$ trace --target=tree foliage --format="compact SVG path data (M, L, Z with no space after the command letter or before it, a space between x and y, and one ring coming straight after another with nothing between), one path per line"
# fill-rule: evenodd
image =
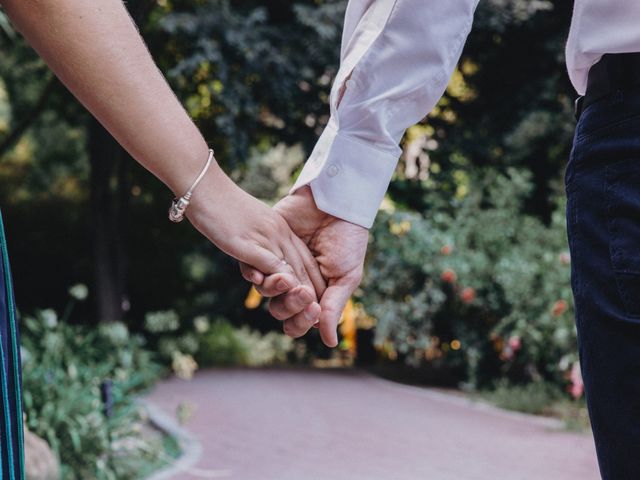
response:
M549 316L548 302L569 298L567 269L554 263L564 235L558 215L562 169L570 147L573 93L565 72L563 52L572 6L560 0L483 0L477 10L474 27L446 93L429 117L409 131L402 143L405 151L387 196L397 213L378 219L363 301L379 321L379 341L390 341L398 351L414 352L416 338L446 335L487 354L474 357L471 351L457 351L468 378L475 377L473 361L499 362L487 366L489 373L504 369L490 335L541 335L526 342L526 361L507 368L515 378L526 377L525 368L558 379L558 355L573 344L573 334L565 317ZM127 4L160 67L232 177L269 201L281 194L327 122L329 88L337 69L345 0L288 0L232 2L228 0L137 0ZM96 220L88 208L92 188L91 119L0 16L0 199L7 220L19 303L26 311L45 304L61 308L67 286L80 281L94 286L89 239ZM126 208L114 227L126 251L126 277L121 304L131 306L125 316L134 326L149 312L174 309L189 319L205 311L269 328L273 324L262 309L247 311L241 303L248 290L233 263L190 229L169 225L165 217L168 190L133 162L125 162L117 175L110 171L102 186L124 194ZM475 289L476 300L462 311L459 297L440 283L441 267L455 258L458 280ZM541 350L539 339L558 334L567 338L548 351ZM459 256L442 258L438 252L445 240L454 242ZM411 222L411 246L397 234L403 221ZM437 325L439 315L453 319L443 334ZM537 326L527 331L528 320Z

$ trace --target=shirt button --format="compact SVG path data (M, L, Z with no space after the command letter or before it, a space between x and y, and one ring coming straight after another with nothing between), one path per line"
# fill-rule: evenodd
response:
M338 174L340 170L338 166L335 164L330 164L327 169L327 175L330 177L334 177Z

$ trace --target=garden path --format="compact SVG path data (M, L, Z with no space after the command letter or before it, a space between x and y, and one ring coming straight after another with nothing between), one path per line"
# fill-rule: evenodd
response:
M572 480L595 480L599 478L591 436L559 430L555 421L505 411L435 390L398 384L355 370L261 369L214 369L200 372L190 381L171 379L161 383L147 398L151 404L173 415L181 404L193 412L184 426L201 445L201 453L190 468L164 477L179 480L192 480L204 478L226 478L234 480Z

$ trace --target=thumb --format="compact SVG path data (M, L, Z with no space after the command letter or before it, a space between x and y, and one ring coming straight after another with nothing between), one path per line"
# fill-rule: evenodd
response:
M337 327L343 311L354 289L349 285L338 280L334 283L330 281L328 286L325 291L320 300L321 312L319 326L320 335L324 343L330 347L338 346Z

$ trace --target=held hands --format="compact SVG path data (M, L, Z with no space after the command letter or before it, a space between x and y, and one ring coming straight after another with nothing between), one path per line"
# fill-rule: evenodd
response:
M255 264L240 262L241 273L246 280L253 283L255 288L264 296L270 297L269 310L274 317L284 322L283 327L286 334L295 338L304 335L311 326L319 328L322 340L329 347L338 346L337 327L347 302L361 281L368 240L368 229L333 216L318 209L309 186L305 186L283 199L274 206L274 210L280 213L291 229L310 249L318 264L321 274L327 285L322 284L322 289L316 289L317 296L320 300L320 321L305 322L305 316L308 320L317 311L312 296L298 290L284 291L272 288L278 284L279 274L270 274ZM338 107L345 92L344 87L339 91Z
M368 240L368 230L362 227L332 216L318 209L316 205L309 187L303 187L276 204L273 210L281 215L295 235L299 237L315 258L323 280L327 286L316 291L319 299L320 313L319 329L322 340L327 346L334 347L338 344L337 333L337 326L346 303L361 281L364 261ZM304 320L303 316L315 302L307 302L311 297L303 298L299 290L292 290L285 293L274 288L281 276L272 274L255 263L242 261L240 265L244 278L253 283L260 292L271 298L269 308L274 317L284 321L284 332L296 338L303 335L315 324ZM318 281L313 284L324 287L324 283Z
M214 164L199 186L185 215L198 230L221 250L240 261L242 274L264 297L270 297L269 310L274 317L282 321L285 333L293 337L303 336L313 325L319 328L322 340L329 347L337 346L337 327L343 310L350 296L360 283L368 239L368 231L364 228L332 216L318 209L309 187L304 187L284 198L271 209L241 189L224 174L218 165Z
M259 285L264 295L275 296L281 303L274 302L272 312L276 318L287 319L287 325L306 331L319 321L321 308L317 300L325 291L326 285L318 264L303 241L294 234L282 215L245 192L236 185L214 164L199 186L186 213L187 218L199 231L220 249L241 262L255 267L255 273L249 273L248 279ZM286 298L279 296L287 291Z

